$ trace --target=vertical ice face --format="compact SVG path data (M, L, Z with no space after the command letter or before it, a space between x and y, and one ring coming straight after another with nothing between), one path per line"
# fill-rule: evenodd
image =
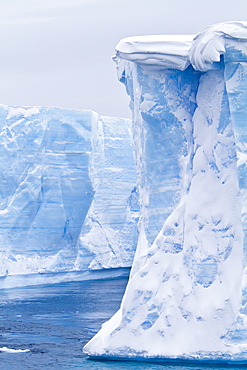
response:
M247 223L246 217L247 215L246 202L247 198L246 189L246 178L247 141L246 131L247 113L247 57L247 51L246 44L244 43L240 45L233 40L229 40L226 46L227 52L224 56L225 67L224 71L231 115L231 119L234 126L236 145L238 159L237 166L238 164L239 182L240 188L242 192L243 204L243 228L245 232L245 241L244 243L245 255L247 251L246 239ZM245 266L246 264L246 255L245 257Z
M236 148L238 160L237 162L239 182L242 196L242 225L244 233L244 241L243 245L244 249L244 258L243 263L245 268L243 278L243 305L242 312L247 314L246 300L247 288L247 268L246 270L247 262L247 185L246 181L247 177L247 99L247 48L246 43L240 43L233 39L229 39L226 44L226 53L224 56L225 69L224 71L231 115L231 119L233 123L236 143Z
M246 335L244 310L240 314L241 302L241 284L243 268L243 232L246 228L245 173L246 79L242 48L246 48L246 23L240 22L215 26L198 35L188 48L191 38L180 40L174 37L170 40L166 38L138 38L123 40L117 47L117 60L120 80L124 82L131 99L134 122L134 135L138 173L138 184L140 195L140 235L130 279L119 311L104 325L99 333L86 345L85 350L90 356L125 358L159 358L226 361L246 361L247 340ZM232 50L229 39L237 38ZM241 54L242 60L231 60Z
M0 154L1 158L0 171L0 275L58 271L84 270L90 268L130 266L136 244L138 211L132 209L131 203L136 182L136 177L129 120L101 117L90 111L49 108L29 108L0 106ZM97 244L91 236L99 225L101 231ZM114 193L118 205L112 206L111 198ZM111 229L117 234L112 236Z
M132 65L132 69L127 79L133 81L131 90L135 91L133 103L134 126L133 131L136 148L136 158L141 210L141 217L139 227L141 248L137 249L136 260L139 253L146 255L147 250L152 244L167 218L180 201L181 193L188 188L191 174L192 138L192 119L196 106L195 102L199 76L192 68L188 68L185 72L169 69L161 71L155 71ZM182 176L181 167L185 169L186 175ZM128 90L130 84L128 80Z
M82 269L85 264L85 256L89 252L94 256L91 259L89 267L91 269L110 268L131 266L138 239L137 227L139 216L139 198L136 186L136 171L134 161L132 137L128 120L119 118L116 125L116 118L104 117L100 117L98 123L97 129L93 135L93 139L97 138L93 152L90 170L90 175L95 191L94 197L82 228L78 242L78 255L75 263L76 269Z

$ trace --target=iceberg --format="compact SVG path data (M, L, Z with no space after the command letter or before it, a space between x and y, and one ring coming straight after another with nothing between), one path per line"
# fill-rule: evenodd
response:
M149 36L131 37L121 40L117 46L115 59L119 80L124 83L129 96L134 122L133 133L135 145L140 203L139 238L129 281L119 310L83 349L91 358L157 361L190 361L247 363L246 251L247 211L246 175L247 159L247 22L226 22L208 28L196 36Z
M131 266L132 261L137 242L137 226L139 214L139 208L130 120L120 118L102 117L93 111L51 108L7 106L1 105L0 110L0 226L0 267L1 287L5 277L13 275L80 271Z

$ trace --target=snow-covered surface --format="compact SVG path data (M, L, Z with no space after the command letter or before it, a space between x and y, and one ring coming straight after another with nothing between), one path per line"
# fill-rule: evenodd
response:
M197 35L192 44L189 57L191 63L196 70L203 71L208 71L206 70L217 68L220 60L220 56L224 54L226 50L226 46L231 39L231 41L236 40L236 49L240 49L244 48L247 52L247 47L246 43L247 39L247 24L246 20L241 22L229 22L217 24L208 28Z
M207 29L195 38L188 56L195 67L164 69L163 61L157 68L151 68L140 61L139 54L146 40L136 44L137 60L134 59L135 44L125 41L117 47L126 53L117 52L118 66L123 62L120 77L130 95L133 112L140 207L139 241L128 285L119 311L103 325L101 330L84 348L85 352L94 357L158 359L176 359L237 362L247 362L247 313L245 297L241 308L242 291L241 284L243 273L243 246L246 254L247 209L246 182L247 85L246 22L230 22ZM143 48L144 54L148 54L148 49ZM156 49L150 48L152 56ZM156 50L160 56L160 47Z
M1 105L0 110L0 273L2 287L4 277L13 275L52 272L81 271L104 268L131 266L137 239L138 203L134 202L136 191L136 173L133 152L133 146L129 120L119 118L103 117L92 111L51 108L25 107L11 107Z
M187 68L191 63L195 70L204 71L211 69L217 68L217 64L220 60L220 56L225 53L225 45L228 39L234 39L238 41L247 41L247 21L234 21L217 24L208 28L197 35L162 35L138 36L125 38L120 41L116 47L116 55L114 59L117 63L122 59L134 62L143 65L147 65L153 68L157 67L172 68L183 70ZM243 46L246 48L246 44Z
M183 70L187 67L189 63L188 56L194 35L171 35L167 36L157 35L152 36L148 36L130 37L122 39L116 47L116 56L124 59L147 65L158 66L162 66L165 68L177 68Z

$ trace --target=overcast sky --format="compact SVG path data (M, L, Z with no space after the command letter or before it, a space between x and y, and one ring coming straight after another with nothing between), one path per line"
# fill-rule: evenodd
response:
M120 39L128 36L154 34L195 34L211 24L232 20L247 20L247 0L64 0L0 0L0 103L10 105L20 105L57 106L65 108L91 109L102 115L132 117L128 107L129 101L123 86L117 79L114 63L111 59L116 45Z

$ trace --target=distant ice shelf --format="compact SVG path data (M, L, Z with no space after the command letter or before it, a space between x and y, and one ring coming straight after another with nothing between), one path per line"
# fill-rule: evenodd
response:
M92 357L104 358L170 361L194 361L247 363L247 340L246 271L247 239L247 191L247 22L227 22L210 27L196 36L158 36L136 37L124 39L118 44L115 57L120 81L124 83L130 97L134 123L133 132L135 144L140 204L139 238L130 278L120 309L85 347L84 351Z
M136 187L136 178L130 120L108 117L102 117L93 111L52 108L26 107L13 107L1 105L0 110L0 273L2 283L5 276L26 274L83 271L94 269L126 267L131 265L137 241L137 224L139 215L138 194Z

